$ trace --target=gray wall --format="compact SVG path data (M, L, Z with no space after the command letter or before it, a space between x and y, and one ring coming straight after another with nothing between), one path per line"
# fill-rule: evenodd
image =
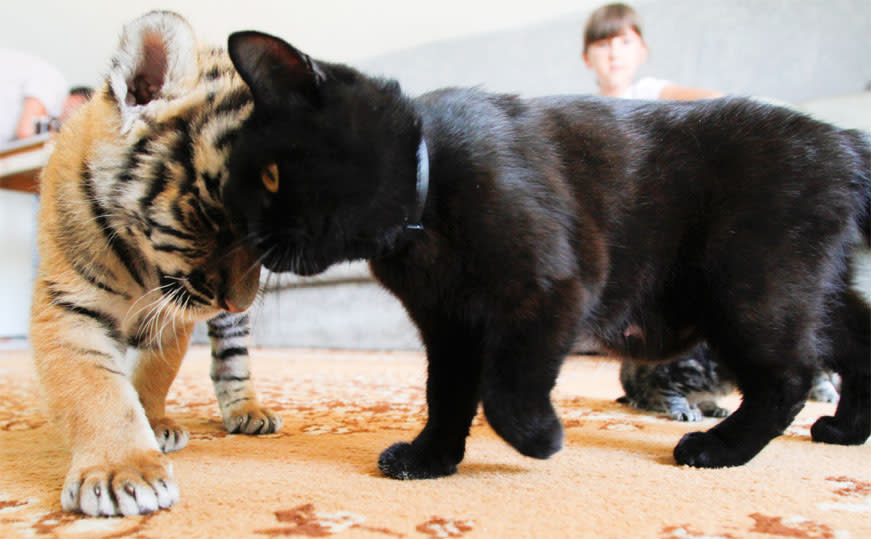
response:
M704 87L740 95L757 95L793 102L819 97L863 91L871 82L871 0L806 1L802 0L662 0L637 3L651 55L640 74L665 78L684 85ZM519 93L526 96L566 93L596 93L595 80L581 60L582 31L589 9L544 24L420 46L354 63L364 71L395 77L412 95L447 85L480 85L491 91Z

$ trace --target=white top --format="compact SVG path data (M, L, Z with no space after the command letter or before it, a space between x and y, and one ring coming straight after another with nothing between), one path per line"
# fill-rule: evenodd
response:
M56 117L60 116L69 91L69 86L65 78L59 70L45 61L33 55L13 50L0 48L0 144L14 139L24 99L30 97L38 99L46 109L49 116Z
M654 100L659 99L662 91L667 85L672 83L667 80L650 77L644 77L639 80L629 87L624 93L620 95L620 98Z

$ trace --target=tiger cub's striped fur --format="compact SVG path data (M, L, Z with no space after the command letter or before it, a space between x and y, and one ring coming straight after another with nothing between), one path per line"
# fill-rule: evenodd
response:
M151 12L126 26L107 83L63 128L42 177L39 222L39 271L34 293L31 334L38 376L52 414L70 444L74 457L61 494L62 508L91 515L139 514L169 506L179 498L170 463L162 453L180 449L187 443L188 432L165 416L165 398L183 357L194 323L207 319L212 340L212 378L226 429L255 435L276 431L281 419L259 405L250 381L247 350L248 318L243 312L255 298L259 282L260 263L241 245L222 209L220 194L225 177L225 153L239 123L251 112L250 94L222 50L200 47L185 19L168 12Z

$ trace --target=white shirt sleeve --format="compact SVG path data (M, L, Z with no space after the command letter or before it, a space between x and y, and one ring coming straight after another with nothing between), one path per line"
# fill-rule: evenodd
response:
M61 114L69 89L66 79L54 66L31 54L15 50L0 48L0 144L14 139L25 97L37 98L46 108L48 115L57 117Z
M46 62L34 57L30 64L24 67L27 71L27 76L23 79L22 96L37 98L45 107L49 115L53 117L60 116L69 90L67 81L58 69Z
M654 100L659 99L663 89L672 82L664 79L659 79L651 77L644 77L628 88L620 97L624 98Z

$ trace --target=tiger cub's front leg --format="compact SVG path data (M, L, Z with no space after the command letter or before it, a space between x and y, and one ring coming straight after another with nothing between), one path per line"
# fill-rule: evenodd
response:
M57 291L48 291L46 283L38 283L35 296L31 330L34 358L42 389L53 419L69 443L72 453L72 462L61 492L61 502L64 509L94 516L130 515L147 513L170 506L179 499L179 490L173 478L171 464L161 451L132 378L136 370L135 357L127 355L111 317L62 298Z
M249 316L245 313L236 314L224 312L207 322L211 346L212 361L211 376L226 430L231 433L258 434L267 434L277 432L283 423L280 417L259 404L250 377L250 365L247 346L250 333Z
M165 336L161 346L137 351L139 355L133 375L133 382L160 450L164 453L177 451L186 446L189 439L189 432L164 414L167 393L177 373L188 346L193 326L189 325L179 329L174 326L175 332Z

